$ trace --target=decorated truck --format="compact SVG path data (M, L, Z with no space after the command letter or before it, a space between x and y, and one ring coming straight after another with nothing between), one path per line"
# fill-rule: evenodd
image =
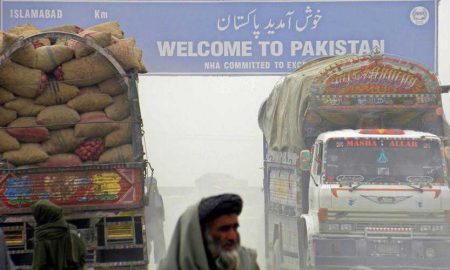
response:
M144 211L147 169L142 143L142 125L137 88L138 72L142 67L134 44L119 38L109 29L83 31L77 27L64 27L46 31L33 31L31 35L1 32L0 65L0 202L1 226L12 258L18 269L31 269L33 254L35 222L31 215L31 204L40 199L47 199L63 208L66 220L75 226L88 248L87 260L89 269L147 269L148 263Z
M358 266L367 266L371 268L428 269L448 269L450 260L450 196L447 164L448 150L446 146L448 130L443 113L440 85L435 75L421 65L394 57L383 55L354 56L354 55L323 58L307 63L276 85L259 111L259 124L264 134L264 173L267 269L348 269Z

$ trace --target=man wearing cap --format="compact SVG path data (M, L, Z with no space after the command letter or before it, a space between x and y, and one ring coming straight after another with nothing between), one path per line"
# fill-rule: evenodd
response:
M256 260L256 252L247 248L240 246L240 242L238 217L242 210L242 200L238 195L232 194L223 194L202 199L199 203L188 208L181 216L178 221L166 256L161 262L158 269L161 270L259 270Z

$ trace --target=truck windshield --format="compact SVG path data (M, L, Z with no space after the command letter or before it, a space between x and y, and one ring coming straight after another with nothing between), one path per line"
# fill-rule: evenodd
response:
M403 139L385 138L338 138L327 141L325 164L325 173L327 182L363 181L366 182L399 182L420 183L427 182L444 182L444 163L439 141L435 140Z

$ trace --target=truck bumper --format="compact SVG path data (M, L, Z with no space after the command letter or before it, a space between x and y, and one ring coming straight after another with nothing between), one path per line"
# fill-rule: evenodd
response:
M383 238L381 237L374 239L363 237L350 237L342 236L338 237L322 236L313 236L312 257L315 266L319 268L348 268L356 266L366 266L376 268L421 269L450 269L450 239L446 238L442 239L403 239Z

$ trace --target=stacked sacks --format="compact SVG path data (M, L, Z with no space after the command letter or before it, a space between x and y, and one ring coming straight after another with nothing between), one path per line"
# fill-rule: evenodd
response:
M131 116L127 90L121 83L113 66L91 47L70 38L64 39L42 38L20 48L15 54L0 67L0 160L7 161L11 166L24 167L47 167L78 166L84 163L116 163L129 162L133 160L131 133L133 120ZM147 72L142 62L142 50L136 47L135 39L125 38L118 22L110 22L83 29L73 25L66 25L40 30L30 24L13 27L9 32L0 32L0 55L19 39L44 32L60 31L73 33L95 42L98 46L106 48L122 67L127 71Z

